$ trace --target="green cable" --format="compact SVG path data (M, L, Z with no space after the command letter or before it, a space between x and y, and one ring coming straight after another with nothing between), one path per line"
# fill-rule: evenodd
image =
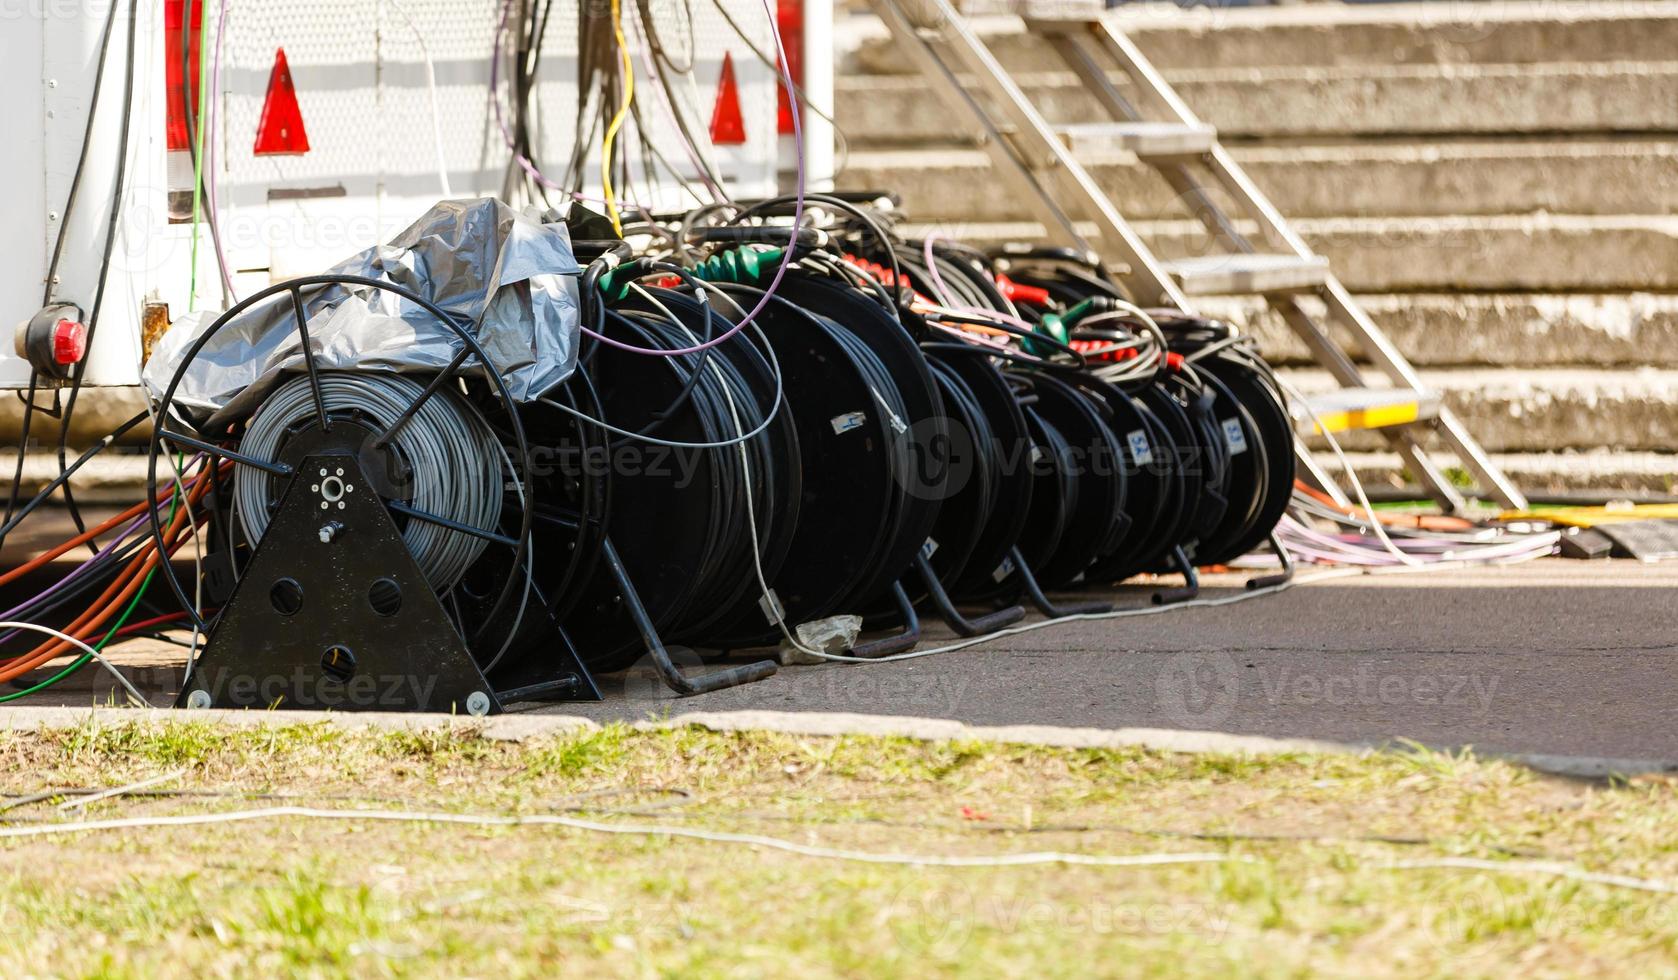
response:
M209 93L209 78L207 70L208 53L210 46L207 42L210 0L201 0L198 34L199 42L199 94L195 135L197 146L194 162L194 176L191 251L189 277L188 312L195 310L196 290L196 274L198 265L199 229L201 213L203 182L203 166L206 134L203 122L207 112ZM190 85L191 78L185 78L183 84ZM183 37L183 45L190 43Z

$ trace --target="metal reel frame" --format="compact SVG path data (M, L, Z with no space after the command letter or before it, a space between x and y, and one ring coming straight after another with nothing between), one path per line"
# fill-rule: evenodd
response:
M290 296L294 324L315 405L315 424L323 433L331 430L332 420L326 409L315 355L311 344L303 296L306 290L345 285L368 287L397 296L419 307L444 326L460 341L458 353L426 386L410 406L375 439L376 447L389 441L432 396L457 377L470 358L476 357L493 385L515 442L514 475L526 492L516 537L467 525L401 503L384 502L389 513L438 525L512 548L515 574L510 576L471 640L480 641L488 629L499 621L523 583L522 569L529 553L532 522L530 451L517 407L507 387L474 337L443 309L410 290L394 284L361 276L324 274L285 281L251 295L221 315L186 351L157 407L157 421L148 444L147 499L157 501L157 460L164 441L284 478L292 476L295 468L280 462L263 460L169 428L177 390L189 366L220 331L242 314L284 293ZM166 558L159 563L160 571L195 626L202 631L210 629ZM149 526L160 555L168 555L157 506L148 511Z

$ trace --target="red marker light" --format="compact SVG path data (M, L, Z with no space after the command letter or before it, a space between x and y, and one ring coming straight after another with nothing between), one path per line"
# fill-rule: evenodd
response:
M87 352L87 330L82 321L83 314L79 307L70 303L54 303L43 308L28 320L19 325L14 338L14 348L17 355L26 359L33 370L50 379L64 379L70 376L72 367L83 360Z
M79 321L68 319L59 319L53 328L51 339L52 356L55 362L63 367L78 363L85 357L87 348L87 327Z

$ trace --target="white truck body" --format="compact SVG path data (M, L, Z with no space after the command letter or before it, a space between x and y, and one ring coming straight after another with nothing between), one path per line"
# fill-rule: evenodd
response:
M145 303L162 301L174 317L191 309L216 310L275 281L316 272L393 235L443 196L443 169L454 198L501 194L509 154L489 107L491 49L502 6L500 0L373 0L358 4L312 0L273 0L267 3L209 0L206 44L222 37L211 89L214 143L205 154L213 173L222 250L232 271L232 295L223 287L208 226L190 222L191 154L168 148L164 2L27 0L0 32L0 71L14 100L11 137L0 155L0 186L6 187L12 234L0 237L0 325L24 322L42 306L43 289L91 104L101 36L110 2L119 4L89 155L53 295L88 310L98 283L119 149L129 11L139 11L119 231L84 383L97 386L137 384L141 356L140 317ZM709 157L733 198L775 194L792 165L790 141L776 133L776 75L729 26L710 0L653 0L660 38L678 62L689 54L687 10L692 9L692 75L673 94L701 146L687 148L670 122L671 102L647 81L648 48L631 5L624 3L623 20L649 137L667 160L693 178L695 152ZM576 115L576 4L555 3L533 104L541 121L539 159L552 172L568 159ZM311 148L304 155L258 156L253 148L278 49L285 49ZM812 0L804 6L804 35L821 39L806 51L807 91L824 105L831 98L830 3ZM741 145L710 146L707 134L725 53L732 61L746 133ZM760 52L774 52L774 38L762 0L721 0ZM814 114L805 113L810 186L819 187L832 170L831 133ZM637 204L670 210L695 204L676 181L659 172L640 184ZM0 388L27 388L31 370L8 341L0 345ZM585 195L600 196L598 135L587 157ZM636 140L632 121L618 138L624 147Z

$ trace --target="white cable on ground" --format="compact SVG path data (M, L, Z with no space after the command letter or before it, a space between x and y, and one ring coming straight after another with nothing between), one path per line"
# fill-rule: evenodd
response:
M487 815L432 811L334 809L294 806L264 808L196 814L108 819L0 827L0 838L27 838L111 830L213 825L292 817L321 820L446 824L485 827L555 826L607 835L678 838L765 848L805 857L880 865L962 868L985 868L1051 865L1136 868L1206 864L1257 863L1260 859L1249 855L1213 852L1112 854L1042 851L981 855L932 855L862 851L802 843L770 836L706 830L682 826L600 822L553 814ZM1400 871L1458 869L1500 874L1549 876L1579 882L1663 894L1678 894L1678 885L1666 881L1595 872L1551 862L1444 857L1392 862L1370 866L1371 870Z
M1394 862L1386 867L1394 871L1415 870L1450 869L1483 871L1501 874L1537 875L1563 878L1567 880L1662 894L1678 894L1678 884L1609 873L1592 872L1560 863L1536 861L1511 861L1505 862L1463 857L1447 857L1432 859L1417 859Z
M0 629L22 629L49 635L70 644L99 662L120 684L139 705L150 707L150 702L96 649L80 639L55 629L37 624L18 621L0 621Z
M151 778L114 787L88 795L75 797L59 804L59 810L66 811L84 808L88 805L160 785L174 780L185 774L189 770L183 767Z
M1129 867L1224 863L1252 860L1241 856L1210 852L1119 855L1060 852L1027 852L993 855L925 855L869 852L812 845L761 835L704 830L681 826L605 823L551 814L512 816L416 811L331 809L295 806L275 807L196 814L94 820L0 828L0 838L19 838L109 830L211 825L290 817L331 820L450 824L489 827L556 826L602 834L651 837L664 836L767 848L808 857L876 864L933 867L998 867L1043 865L1067 865Z

